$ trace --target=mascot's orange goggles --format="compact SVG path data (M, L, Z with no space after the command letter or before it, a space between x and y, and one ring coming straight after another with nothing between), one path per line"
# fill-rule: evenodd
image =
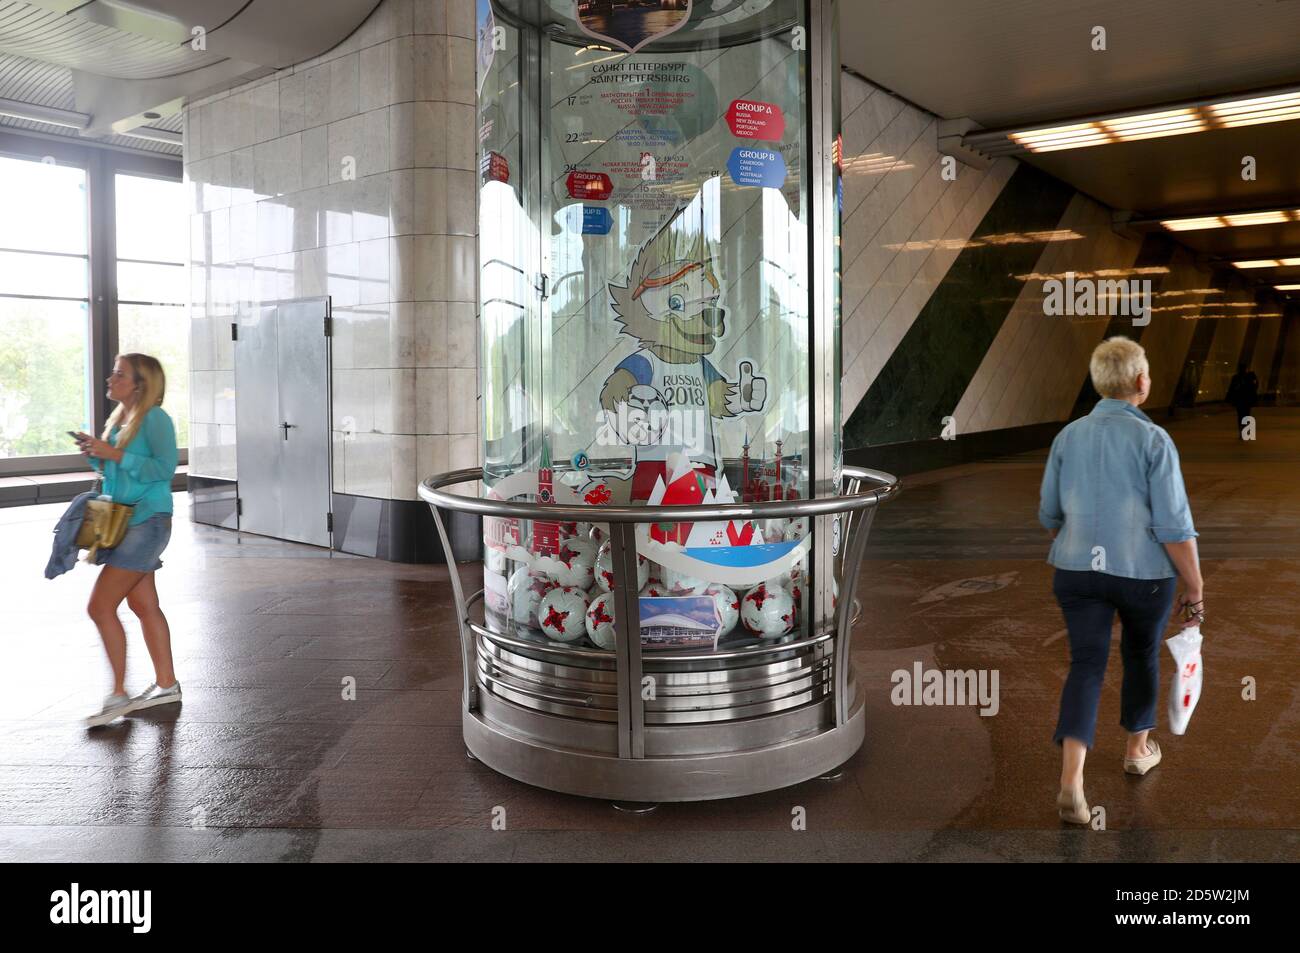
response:
M696 262L686 265L672 274L664 277L653 277L644 279L636 288L631 296L635 300L647 289L662 287L676 282L692 271L705 268L704 263ZM710 269L704 275L716 291L719 287L718 282Z

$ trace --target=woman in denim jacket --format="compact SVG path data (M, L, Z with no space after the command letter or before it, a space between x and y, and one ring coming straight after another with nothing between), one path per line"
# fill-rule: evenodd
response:
M170 417L161 407L166 385L164 370L154 357L131 352L116 357L106 396L118 403L107 422L101 439L79 433L78 446L104 478L103 492L119 503L134 506L124 539L100 561L104 565L93 589L87 610L99 631L113 671L113 690L100 710L86 719L88 728L107 724L130 711L181 701L181 691L173 670L169 627L158 600L153 571L163 566L159 556L170 540L173 505L171 483L178 461L175 429ZM126 640L116 609L124 598L140 621L144 639L155 668L156 682L133 699L125 691Z
M1122 626L1121 725L1128 733L1123 770L1141 776L1161 761L1161 750L1147 735L1156 724L1160 640L1172 609L1177 578L1182 577L1184 591L1179 602L1188 625L1204 620L1202 584L1195 531L1175 447L1168 433L1138 409L1148 396L1151 384L1145 351L1129 338L1113 337L1096 346L1090 361L1090 377L1101 398L1090 414L1065 426L1052 444L1042 484L1039 518L1054 538L1047 561L1055 567L1053 589L1067 623L1071 658L1054 739L1064 749L1058 809L1061 819L1086 825L1091 815L1082 789L1085 755L1093 743L1098 705L1110 646L1112 621L1118 611Z

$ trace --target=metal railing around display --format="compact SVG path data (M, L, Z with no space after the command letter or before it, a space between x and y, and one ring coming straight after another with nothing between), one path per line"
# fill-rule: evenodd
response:
M646 505L563 505L473 497L450 492L448 488L484 479L483 469L473 467L425 478L418 490L433 512L444 553L453 553L442 510L491 518L608 524L613 577L615 647L613 654L615 676L609 687L617 691L618 757L644 758L646 707L638 689L643 678L643 653L640 636L638 588L623 583L637 579L637 524L737 520L797 519L838 518L838 554L829 576L812 568L828 588L836 575L844 582L830 616L819 623L815 601L809 614L813 625L795 640L718 650L656 650L650 654L656 668L694 663L743 663L783 657L835 639L830 681L836 727L849 719L850 692L850 647L858 574L875 508L900 492L899 480L889 473L847 466L843 469L840 495L771 502L680 506ZM519 639L492 626L486 610L482 624L471 617L471 609L484 598L481 589L467 597L453 559L449 564L460 636L463 681L462 710L467 715L479 709L479 687L501 686L496 674L484 665L477 639L486 639L494 652L523 650L562 663L607 665L612 653L559 643L548 644ZM593 706L592 693L538 685L525 692L532 701L557 704L562 712ZM520 697L517 690L502 692L505 697ZM835 533L830 520L824 527Z

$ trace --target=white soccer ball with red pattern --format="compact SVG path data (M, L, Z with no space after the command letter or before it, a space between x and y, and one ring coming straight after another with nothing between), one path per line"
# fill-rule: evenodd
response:
M745 629L753 635L766 639L774 639L786 635L794 629L796 616L793 597L787 590L777 584L763 583L750 590L741 601L740 616Z
M572 537L562 541L559 552L544 564L546 574L560 585L573 588L588 589L594 581L595 565L595 549L589 540Z
M659 579L651 578L638 594L640 598L653 597L666 597L674 595Z
M784 573L772 580L767 581L769 585L776 585L790 593L793 599L796 611L800 610L803 591L807 588L807 580L801 561L793 567L788 572Z
M608 650L614 649L616 640L614 625L614 596L612 592L604 592L592 599L585 616L585 626L588 637L597 647Z
M508 596L511 609L511 617L517 625L534 628L538 627L538 609L543 596L556 587L557 583L543 576L532 574L527 566L520 566L511 576L508 582Z
M713 597L721 623L721 635L725 636L734 629L739 619L740 611L740 601L733 589L721 584L711 584L706 588L705 593Z
M587 594L579 588L561 586L550 590L542 599L538 608L538 619L541 630L551 639L561 642L573 642L581 639L585 632L585 615L588 608Z
M801 583L805 574L803 558L802 555L797 562L788 570L767 581L771 584L778 585L788 590L793 586Z
M788 587L792 595L797 613L801 608L803 591L809 581L806 577L800 575L790 583ZM832 577L832 610L836 609L838 605L838 582Z
M663 583L672 595L686 595L703 594L710 584L707 580L687 574L665 566L663 570Z
M578 538L585 542L589 541L589 535L592 525L590 522L565 522L560 524L560 537L562 541L566 541L572 538Z
M601 545L596 558L595 569L595 582L603 592L612 592L614 588L614 580L611 544L607 541ZM650 563L644 556L638 554L637 577L637 588L639 592L649 581L650 573Z

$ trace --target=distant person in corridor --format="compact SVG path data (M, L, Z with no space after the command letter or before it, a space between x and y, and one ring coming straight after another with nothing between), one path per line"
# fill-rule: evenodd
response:
M1059 720L1054 737L1064 752L1057 809L1062 820L1086 825L1091 814L1083 792L1083 762L1093 743L1098 707L1116 611L1122 623L1121 725L1128 733L1123 769L1141 776L1156 766L1162 757L1158 744L1147 736L1156 723L1160 647L1174 601L1176 578L1181 577L1184 591L1178 601L1186 625L1204 620L1203 588L1195 532L1175 446L1169 434L1139 409L1152 387L1145 350L1129 338L1113 337L1096 346L1090 361L1090 379L1101 397L1090 414L1067 425L1053 441L1042 483L1039 518L1054 539L1047 561L1055 567L1053 590L1065 617L1070 647L1070 668L1062 694Z
M1248 370L1248 364L1241 362L1235 375L1231 378L1225 399L1234 407L1236 415L1235 420L1235 427L1239 440L1245 440L1243 419L1251 414L1252 409L1258 398L1258 378L1254 372Z
M109 551L86 609L99 630L113 673L113 689L100 710L85 719L88 727L102 726L131 711L181 701L181 690L173 669L169 626L159 604L154 574L162 565L159 557L170 539L173 507L171 483L178 461L175 430L171 417L161 408L166 386L164 370L156 359L144 354L130 353L117 356L108 384L107 396L118 404L108 418L101 438L79 433L78 445L103 477L103 491L116 502L134 506L127 531L120 544ZM156 679L143 693L132 698L125 693L126 637L117 610L124 597L140 622L144 640L153 662Z

